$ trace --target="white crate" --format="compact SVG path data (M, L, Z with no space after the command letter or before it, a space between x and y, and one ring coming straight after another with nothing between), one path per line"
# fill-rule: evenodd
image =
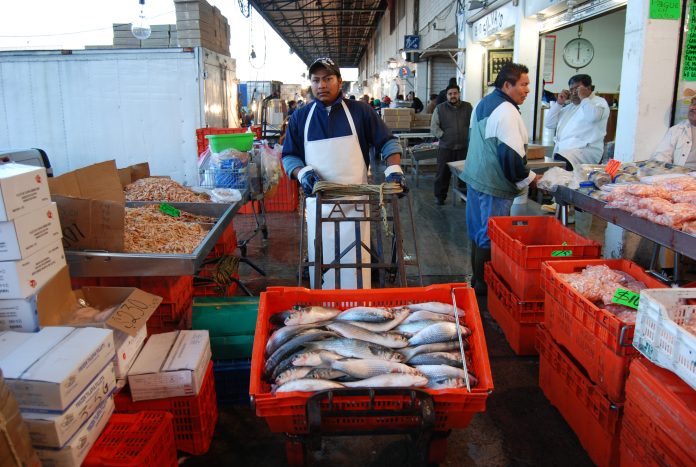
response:
M642 354L652 362L673 372L693 388L696 389L696 337L680 325L691 319L696 321L696 305L683 304L688 299L696 299L696 289L684 288L682 289L649 289L641 291L640 303L637 315L633 343L634 347Z

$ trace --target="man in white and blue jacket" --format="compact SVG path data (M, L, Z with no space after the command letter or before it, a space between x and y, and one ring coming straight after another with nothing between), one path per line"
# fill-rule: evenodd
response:
M478 294L485 294L484 263L490 260L491 244L488 234L488 219L492 216L509 216L513 200L523 189L536 181L536 175L526 168L526 150L528 139L527 131L518 109L529 93L528 67L520 64L508 63L500 71L495 81L495 89L478 103L473 113L470 126L468 156L460 178L467 184L467 195L466 216L468 233L471 240L471 257L473 274L472 285Z

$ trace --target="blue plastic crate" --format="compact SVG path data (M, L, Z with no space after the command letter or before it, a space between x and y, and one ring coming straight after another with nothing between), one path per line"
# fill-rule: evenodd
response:
M248 406L250 404L249 393L251 359L241 359L239 360L222 360L214 361L214 373L217 398L219 406L244 405Z

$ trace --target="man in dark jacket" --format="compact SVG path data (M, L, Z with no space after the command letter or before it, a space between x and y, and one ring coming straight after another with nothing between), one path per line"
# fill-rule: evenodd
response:
M434 186L434 193L437 205L443 205L448 193L450 182L450 172L446 163L466 159L468 144L468 135L472 109L472 105L468 102L460 100L460 88L455 84L450 84L446 90L447 101L436 106L431 121L431 133L439 139L439 145L437 161L437 171Z
M449 80L448 85L446 88L440 91L437 97L437 105L438 105L447 101L447 95L446 97L447 90L450 87L448 86L457 85L456 77L451 77Z

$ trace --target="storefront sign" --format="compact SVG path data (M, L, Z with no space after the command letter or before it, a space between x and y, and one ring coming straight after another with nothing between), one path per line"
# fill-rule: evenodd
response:
M474 41L480 41L515 24L517 13L517 7L514 6L514 3L507 3L507 4L499 8L480 19L473 24L473 37Z
M682 79L685 81L696 81L696 2L691 2L689 13L689 21L687 37L685 43L683 53L683 70Z
M407 78L411 76L411 72L410 68L406 66L403 66L399 68L398 72L398 76L401 78Z
M412 50L419 50L420 48L420 36L418 35L407 35L405 36L404 37L404 49L405 51Z
M681 18L681 0L651 0L650 2L649 19L670 19L677 20Z

